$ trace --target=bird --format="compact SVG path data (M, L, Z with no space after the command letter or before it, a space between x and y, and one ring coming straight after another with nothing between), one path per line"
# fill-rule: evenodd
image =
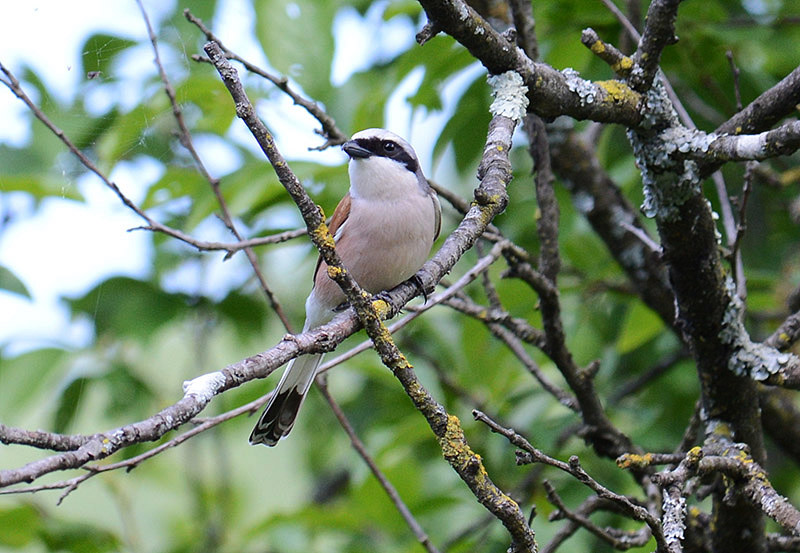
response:
M341 263L363 289L373 294L388 290L414 276L427 259L441 228L441 207L437 196L424 175L413 147L401 137L386 129L370 128L356 133L341 147L348 156L349 190L336 207L329 225ZM250 436L249 443L273 446L290 432L323 358L322 353L302 355L290 361ZM346 298L338 285L328 276L327 265L320 257L317 262L311 291L305 303L306 316L303 333L329 322L346 304Z

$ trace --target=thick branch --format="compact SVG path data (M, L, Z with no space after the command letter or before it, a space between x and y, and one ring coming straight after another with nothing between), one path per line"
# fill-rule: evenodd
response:
M623 83L612 81L604 83L593 83L583 80L573 71L560 72L546 64L531 61L521 50L498 33L476 12L462 0L419 0L434 28L449 34L464 46L486 67L490 74L499 74L512 70L520 74L528 88L528 95L531 105L530 110L543 117L554 117L560 115L568 115L578 119L588 119L604 122L614 122L629 126L637 126L641 120L639 109L640 95Z
M785 124L778 128L755 135L722 136L712 141L709 145L706 159L716 162L741 161L755 160L759 161L770 158L794 153L800 146L800 121L794 121Z
M633 88L641 92L648 91L658 71L662 51L666 46L678 42L675 33L675 22L677 15L677 11L680 0L653 0L650 4L646 18L645 27L640 38L637 50L633 57L637 70L632 72L630 80Z
M604 242L612 255L625 272L636 291L645 303L658 314L666 324L672 325L674 318L674 296L667 278L666 269L660 256L660 244L656 250L643 237L649 238L636 210L624 196L619 188L601 167L593 147L573 132L560 133L552 131L550 145L554 170L572 194L574 205L584 214L594 230Z
M717 128L714 133L736 135L760 132L770 128L784 117L795 112L797 106L800 102L800 67L798 67L773 87L764 92L743 109Z

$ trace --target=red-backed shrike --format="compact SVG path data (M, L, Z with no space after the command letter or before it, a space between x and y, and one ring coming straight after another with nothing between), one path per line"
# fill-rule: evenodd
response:
M356 134L341 147L350 156L349 167L350 189L335 209L329 228L334 237L337 251L345 267L362 288L373 294L392 288L414 275L424 263L439 232L441 218L439 201L424 176L413 148L402 138L384 129L367 129ZM250 443L272 446L289 433L321 362L323 353L299 356L290 362L268 404L251 434ZM304 332L329 322L346 299L338 285L328 276L326 263L320 259L315 270L312 290L307 299Z

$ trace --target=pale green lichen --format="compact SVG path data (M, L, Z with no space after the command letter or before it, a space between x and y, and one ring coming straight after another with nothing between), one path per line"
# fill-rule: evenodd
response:
M730 300L723 316L722 327L719 336L723 343L732 346L733 350L728 360L728 369L740 376L747 376L757 381L763 381L777 374L793 360L794 356L789 353L784 353L763 344L752 342L743 324L744 304L736 293L736 286L731 278L727 277L726 286Z
M527 95L528 89L524 82L523 78L515 71L508 71L499 75L493 75L488 77L487 81L491 87L494 100L490 107L490 113L494 116L502 115L520 123L526 113L529 102Z
M579 73L575 70L571 68L566 68L560 72L565 76L565 83L570 91L576 94L579 98L581 105L585 105L594 103L596 96L596 90L594 86L591 82L581 78Z
M642 174L644 198L642 209L646 216L668 221L677 219L680 213L680 206L691 197L700 193L701 178L698 164L686 154L708 151L709 145L718 137L695 129L689 129L681 125L661 81L657 79L651 89L646 93L643 112L642 130L628 130L628 137L632 145L636 162Z
M663 524L664 538L668 544L677 545L679 546L684 537L686 510L686 502L684 497L680 493L676 494L664 493L662 502L664 515Z

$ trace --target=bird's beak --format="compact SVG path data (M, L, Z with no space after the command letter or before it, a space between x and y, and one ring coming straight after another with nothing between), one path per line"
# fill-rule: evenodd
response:
M371 156L372 154L370 151L361 146L355 141L352 140L347 142L342 145L342 149L347 153L349 157L354 159L361 158L366 158Z

